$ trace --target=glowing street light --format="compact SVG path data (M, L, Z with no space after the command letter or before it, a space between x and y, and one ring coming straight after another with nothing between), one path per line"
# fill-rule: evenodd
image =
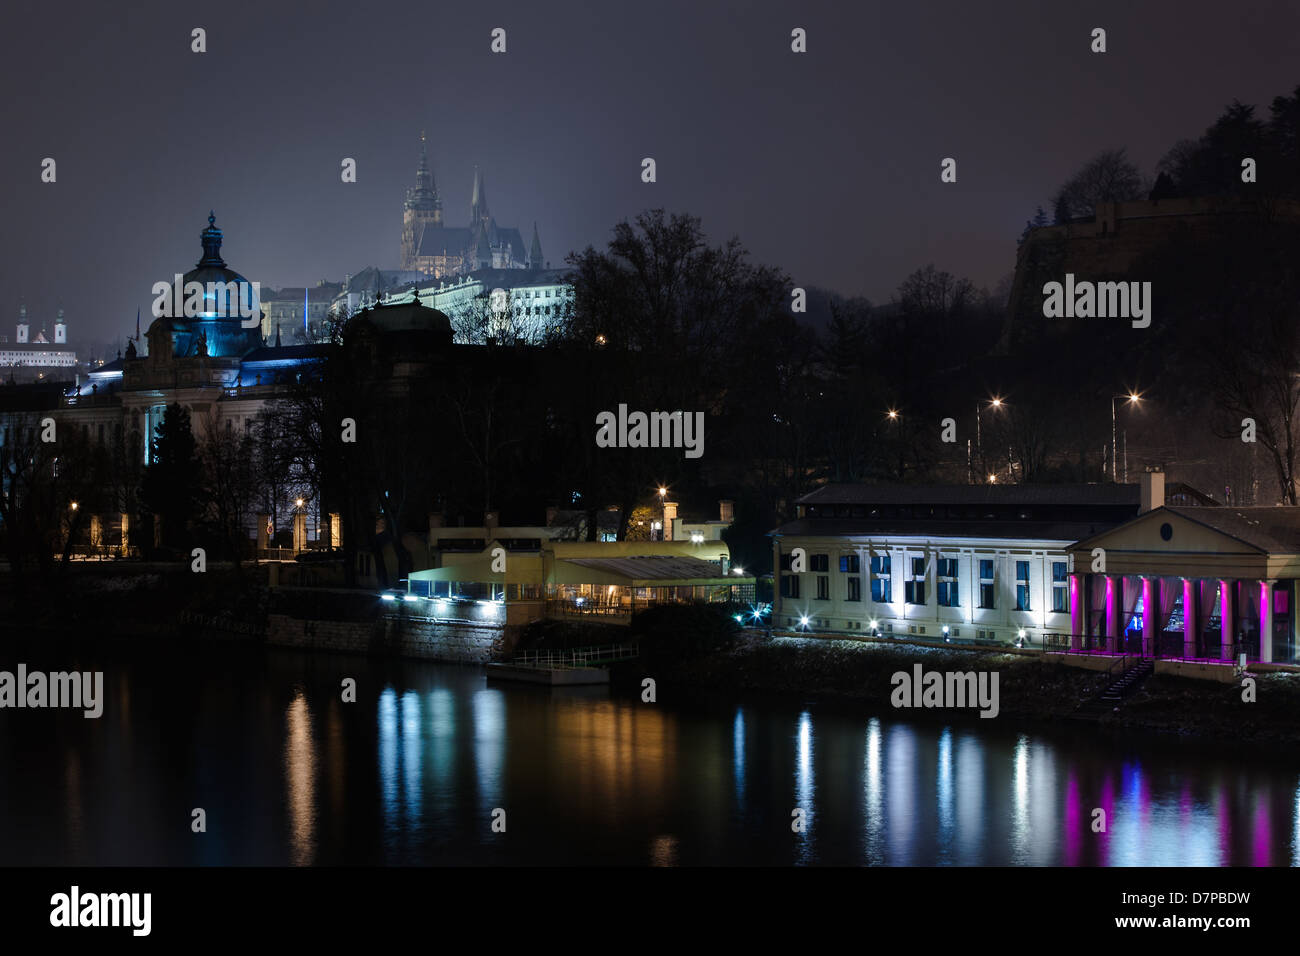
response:
M78 502L72 501L70 504L70 510L74 511L74 512L78 510L79 506Z
M982 434L981 411L983 406L983 402L977 402L976 411L977 434L976 441L976 451L980 459L981 467L984 467L985 461L982 450ZM1005 404L999 395L988 400L989 407L999 411ZM974 470L973 463L968 461L968 471L971 483L974 484Z
M1112 454L1111 458L1112 470L1112 481L1117 481L1117 415L1115 402L1119 399L1125 399L1130 407L1136 407L1141 399L1141 394L1131 390L1127 395L1114 395L1111 400L1112 410ZM1127 463L1125 459L1124 473L1125 483L1127 483Z

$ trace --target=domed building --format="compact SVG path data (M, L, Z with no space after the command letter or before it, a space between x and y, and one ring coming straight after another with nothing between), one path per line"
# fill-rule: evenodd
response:
M210 212L207 227L201 233L203 255L195 267L187 272L156 301L155 313L165 313L151 324L147 333L151 355L166 351L177 357L211 356L241 358L263 345L258 287L227 266L221 255L223 232L215 224L215 214ZM194 283L202 287L202 310L191 316L187 315L184 307Z

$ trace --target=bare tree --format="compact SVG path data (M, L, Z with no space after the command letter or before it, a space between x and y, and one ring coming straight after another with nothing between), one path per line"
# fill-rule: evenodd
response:
M1062 213L1068 214L1069 218L1085 218L1093 215L1098 204L1133 200L1143 198L1147 190L1140 171L1127 157L1125 148L1100 151L1059 188L1052 201L1059 218Z

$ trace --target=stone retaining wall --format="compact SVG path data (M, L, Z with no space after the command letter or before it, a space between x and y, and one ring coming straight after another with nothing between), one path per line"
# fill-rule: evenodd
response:
M272 645L315 650L420 658L454 662L482 664L509 656L518 638L518 628L497 624L400 621L386 618L371 622L354 622L306 620L279 614L270 614L267 620L266 642Z

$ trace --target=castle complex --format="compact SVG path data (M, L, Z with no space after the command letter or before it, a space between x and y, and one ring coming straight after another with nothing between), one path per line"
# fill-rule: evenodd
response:
M448 226L444 223L442 204L428 160L423 133L415 186L408 189L404 205L400 268L439 279L485 269L541 269L544 265L538 232L535 223L530 246L526 249L519 229L499 226L488 210L483 174L475 167L470 220L466 226Z

